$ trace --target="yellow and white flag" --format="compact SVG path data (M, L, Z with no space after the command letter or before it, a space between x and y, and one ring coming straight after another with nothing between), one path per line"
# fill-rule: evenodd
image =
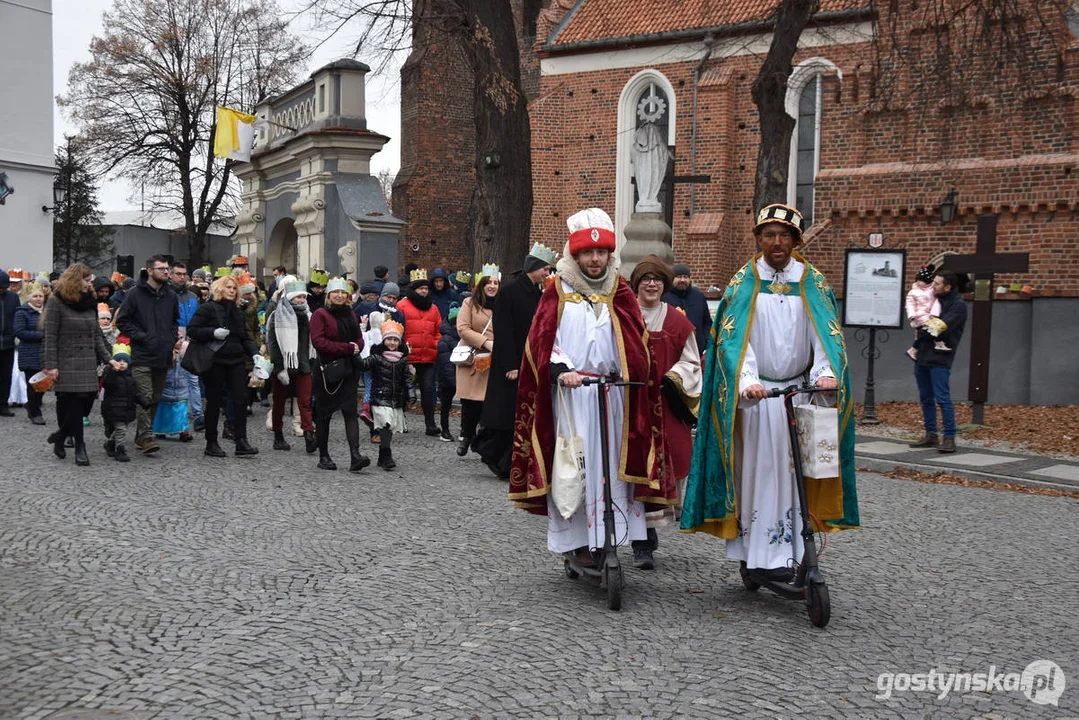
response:
M218 157L240 161L249 162L254 143L255 128L263 124L255 116L222 106L218 106L216 114L216 128L214 140L214 154Z

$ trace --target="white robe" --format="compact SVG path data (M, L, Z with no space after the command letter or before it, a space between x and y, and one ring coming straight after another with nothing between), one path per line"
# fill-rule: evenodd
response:
M584 546L603 548L605 535L598 391L597 386L583 386L569 391L575 430L584 440L586 488L584 505L568 521L561 517L548 493L548 549L561 554ZM591 304L566 302L549 362L566 364L571 370L599 375L622 372L612 321L606 304L601 306L598 318ZM633 499L633 485L613 478L611 486L616 528L615 535L619 545L646 538L645 513L643 504ZM617 476L622 439L624 399L620 389L608 392L609 467L612 476ZM560 411L557 396L551 396L559 434L570 435L569 424ZM574 291L564 283L565 292Z
M799 510L788 428L782 398L751 400L741 399L741 393L750 386L758 383L768 390L802 382L797 376L809 369L809 382L814 383L821 377L835 377L800 296L762 293L757 297L752 329L739 378L739 406L741 414L736 442L737 502L739 517L739 537L727 542L727 558L746 562L749 568L773 568L792 567L792 560L800 561L803 550ZM792 258L778 279L789 283L800 282L805 265ZM770 283L777 273L762 258L757 261L756 270L763 286ZM811 397L804 395L794 397L795 404L808 403Z

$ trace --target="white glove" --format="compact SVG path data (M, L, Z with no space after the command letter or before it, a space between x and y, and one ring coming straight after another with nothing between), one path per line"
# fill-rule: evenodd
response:
M277 378L281 384L286 386L289 385L290 380L288 370L282 370L277 373Z
M229 328L220 327L213 330L213 337L217 340L224 340L229 336L230 332Z

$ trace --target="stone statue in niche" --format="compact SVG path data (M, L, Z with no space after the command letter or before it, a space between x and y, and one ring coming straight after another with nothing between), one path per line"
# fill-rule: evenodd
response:
M638 200L635 206L635 212L662 212L662 206L657 199L661 185L665 177L670 156L669 150L662 132L654 122L644 122L636 131L632 151L632 160L638 196Z

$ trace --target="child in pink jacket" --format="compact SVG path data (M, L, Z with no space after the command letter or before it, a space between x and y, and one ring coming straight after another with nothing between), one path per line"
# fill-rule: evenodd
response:
M932 324L928 322L939 315L941 308L932 286L935 270L933 265L929 264L920 268L906 297L905 308L911 326L917 329L930 324L928 331L932 334ZM935 344L935 349L944 352L952 351L944 342L938 340ZM913 360L917 360L917 351L913 345L905 352Z

